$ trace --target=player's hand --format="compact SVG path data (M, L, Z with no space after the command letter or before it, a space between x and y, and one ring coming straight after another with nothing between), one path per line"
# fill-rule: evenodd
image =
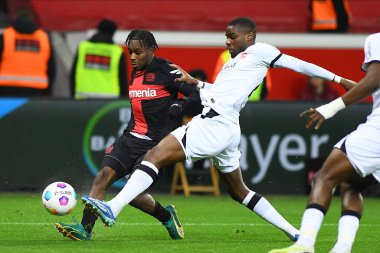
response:
M175 68L177 68L169 73L178 74L182 74L182 76L173 80L176 82L184 82L188 84L190 84L196 86L198 84L198 80L189 75L189 74L180 67L175 64L170 64L171 67Z
M316 129L317 131L325 120L325 118L317 111L313 108L311 108L301 113L300 116L301 117L307 116L308 117L306 123L306 128L309 128L314 127L315 131Z

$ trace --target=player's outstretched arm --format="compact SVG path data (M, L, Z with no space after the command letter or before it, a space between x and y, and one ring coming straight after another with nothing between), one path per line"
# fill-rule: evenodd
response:
M307 62L292 56L284 54L282 54L280 58L274 63L274 66L277 67L287 68L297 72L308 76L319 77L329 81L332 81L339 84L347 90L349 90L354 87L357 83L348 79L339 76L323 68L312 63Z
M339 84L347 91L348 91L357 85L358 84L354 81L348 79L342 78Z
M358 102L367 97L380 88L380 63L374 62L369 65L366 76L356 85L345 94L337 99L327 104L321 106L315 109L311 108L305 111L300 114L301 117L307 116L306 125L307 129L308 128L314 127L315 129L319 129L323 122L327 119L332 117L339 111L346 107Z

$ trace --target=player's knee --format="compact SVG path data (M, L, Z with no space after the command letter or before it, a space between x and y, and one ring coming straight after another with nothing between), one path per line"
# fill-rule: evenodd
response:
M148 151L145 155L144 158L144 160L149 162L153 164L159 169L161 166L160 167L161 162L165 160L167 155L166 153L161 151L159 147L155 147L149 150Z
M325 171L319 171L314 177L312 181L313 188L314 187L321 187L325 188L326 187L330 187L332 190L335 186L336 187L337 182L335 182L334 178L328 173L323 172Z
M158 160L160 156L159 157L160 150L156 147L155 147L151 149L147 151L147 152L144 157L144 160L148 161L152 163L154 163Z

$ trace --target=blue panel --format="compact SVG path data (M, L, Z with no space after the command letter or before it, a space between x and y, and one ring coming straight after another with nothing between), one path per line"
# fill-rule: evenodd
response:
M1 98L0 101L0 119L4 117L8 114L15 110L23 105L28 102L28 99L26 98Z

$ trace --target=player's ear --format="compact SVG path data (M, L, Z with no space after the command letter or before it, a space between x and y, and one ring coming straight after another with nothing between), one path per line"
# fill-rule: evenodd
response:
M246 39L248 42L256 40L255 39L255 33L253 32L248 32L246 35Z

